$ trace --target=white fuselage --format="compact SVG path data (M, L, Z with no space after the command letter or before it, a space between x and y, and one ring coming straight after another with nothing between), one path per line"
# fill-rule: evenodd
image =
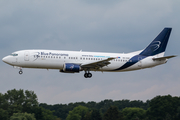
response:
M31 68L50 69L57 69L62 70L65 63L71 63L81 65L85 64L92 63L108 59L109 58L115 58L111 60L110 59L110 64L106 66L104 66L99 69L90 71L104 71L113 72L128 71L141 69L146 68L153 67L157 65L164 64L167 60L155 61L152 59L160 56L157 56L163 54L163 53L153 56L146 57L142 59L141 55L135 59L131 59L138 54L137 53L139 52L124 54L116 53L112 53L92 52L72 51L51 50L23 50L15 52L14 52L14 53L3 58L3 61L13 66L23 68ZM131 64L133 62L135 63L123 69L117 69L124 65L128 63L127 62Z

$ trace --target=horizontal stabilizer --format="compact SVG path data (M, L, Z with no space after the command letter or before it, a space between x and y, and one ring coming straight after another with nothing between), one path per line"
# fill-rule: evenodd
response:
M153 58L153 60L162 60L169 59L177 56L175 55L171 55L173 56L168 56L156 58Z

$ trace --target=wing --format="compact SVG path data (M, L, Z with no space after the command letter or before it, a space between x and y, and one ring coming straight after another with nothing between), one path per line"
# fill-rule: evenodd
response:
M108 65L109 64L111 63L109 61L117 58L114 58L110 57L112 58L107 58L107 59L95 62L89 63L81 64L81 68L83 68L85 70L98 70L98 69Z
M173 56L168 56L157 58L153 58L153 60L164 60L169 59L177 56L175 55L171 55Z

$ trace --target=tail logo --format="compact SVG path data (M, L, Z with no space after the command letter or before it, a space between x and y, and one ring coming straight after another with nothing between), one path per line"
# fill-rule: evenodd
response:
M154 41L151 45L151 47L150 47L153 52L157 50L157 48L158 50L161 44L161 42L159 41Z

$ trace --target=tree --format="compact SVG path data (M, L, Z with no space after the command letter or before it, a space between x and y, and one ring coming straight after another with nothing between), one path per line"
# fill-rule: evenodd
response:
M81 120L81 116L79 114L75 113L74 113L71 111L70 111L66 119L67 120Z
M9 117L8 114L7 110L4 110L0 108L0 120L8 120Z
M99 110L95 109L94 108L91 112L91 116L90 120L102 120Z
M47 110L49 109L45 109L42 107L35 107L31 110L33 111L31 112L35 114L35 118L38 120L56 120L57 118L57 117L53 115L53 111Z
M1 101L1 107L3 110L7 110L10 117L11 115L12 117L13 113L16 113L27 112L31 113L33 108L34 107L38 106L38 103L36 94L32 91L30 91L26 90L24 94L24 90L20 89L21 90L12 89L14 90L8 90L3 96L2 94L0 95Z
M56 120L58 118L55 116L53 116L53 111L48 110L43 108L41 108L42 110L43 120Z
M24 115L26 115L29 113L34 113L36 119L39 120L55 120L57 117L53 115L53 112L49 110L47 110L41 107L39 107L38 102L38 100L36 94L32 91L28 91L27 89L24 93L24 90L18 90L14 89L12 90L8 90L4 95L0 93L0 120L5 120L9 119L10 116L17 116L17 115L21 116L25 113L28 113ZM18 114L13 114L15 113L20 113ZM13 117L11 118L15 119ZM21 114L22 112L23 114Z
M37 107L38 106L38 102L37 95L32 91L30 91L26 90L25 93L24 97L25 96L23 103L24 101L23 106L23 110L21 111L26 112L31 112L31 111L33 107Z
M178 115L178 109L179 111L178 107L180 106L180 98L176 97L172 97L171 95L166 95L168 96L157 96L150 101L149 104L149 109L147 110L147 114L150 120L151 119L157 120L166 119L170 119L179 120Z
M10 120L36 120L36 117L35 119L34 114L24 113L14 113L13 116L10 117Z
M11 115L12 117L13 113L21 112L23 108L23 106L22 106L24 102L24 98L25 98L23 90L19 89L21 90L17 90L13 89L14 90L8 90L7 93L4 94L4 106L5 106L7 107L3 109L6 110L7 110L9 114L10 117Z
M117 107L115 106L111 106L105 113L103 117L104 120L121 120L121 116L119 111Z
M134 108L128 107L126 109L125 107L122 111L123 117L124 115L124 120L136 120L134 119L140 120L145 119L146 115L146 111L144 109L140 108L132 107Z
M82 120L86 119L86 115L89 110L87 109L89 108L79 105L80 106L76 107L71 111L69 113L66 119L67 120Z

